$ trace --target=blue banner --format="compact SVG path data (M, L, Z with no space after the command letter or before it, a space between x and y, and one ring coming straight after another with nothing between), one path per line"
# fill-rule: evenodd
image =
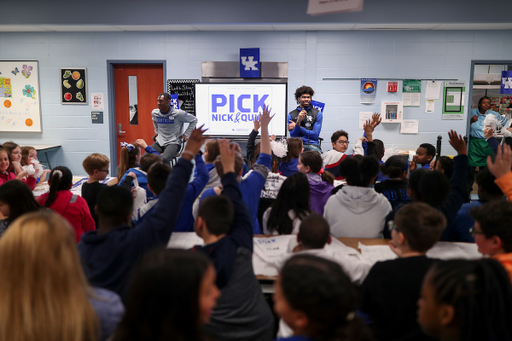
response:
M377 86L377 79L369 78L361 78L360 93L360 103L375 103L376 94Z
M179 109L179 105L178 94L172 94L170 95L171 97L171 106L175 109Z
M512 71L502 71L501 82L500 94L512 94Z
M325 105L326 104L318 101L312 100L310 101L312 102L310 102L313 107L317 109L322 113L324 112Z
M259 48L241 48L240 51L240 78L261 78L260 57L260 53Z

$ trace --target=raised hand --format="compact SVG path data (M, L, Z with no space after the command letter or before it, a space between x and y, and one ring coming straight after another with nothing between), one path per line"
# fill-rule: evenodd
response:
M140 148L144 149L148 146L146 142L144 142L146 141L142 139L138 139L135 141L135 145L139 146Z
M222 140L218 140L219 149L221 157L221 161L224 172L224 174L235 171L235 160L236 144L230 144L229 140L225 139L220 139Z
M375 112L372 116L372 124L374 130L381 122L382 120L380 113Z
M259 115L256 115L254 118L253 123L254 127L253 129L254 131L258 132L261 126L259 119Z
M363 129L366 134L372 134L374 129L372 122L369 118L363 125Z
M259 122L260 122L262 127L265 126L269 127L268 126L269 123L275 115L270 116L271 110L272 109L268 106L267 106L263 108L263 112L259 117Z
M185 157L190 160L198 153L201 147L205 141L208 137L203 135L208 129L203 129L204 125L201 126L193 130L186 145L183 154L182 152L182 157Z
M498 147L497 155L493 164L491 157L488 155L487 162L487 166L489 170L496 178L496 179L500 178L506 174L511 171L512 163L512 150L508 144L504 144L502 147Z
M452 130L451 129L448 133L450 139L449 142L452 147L457 151L458 155L467 155L467 149L466 144L463 139L461 135L459 135L456 131Z

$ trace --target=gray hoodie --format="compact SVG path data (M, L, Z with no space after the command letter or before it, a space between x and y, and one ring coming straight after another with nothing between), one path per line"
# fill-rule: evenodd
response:
M372 188L345 185L345 186L334 195L330 197L325 206L324 213L324 217L328 222L330 226L331 234L336 237L373 238L382 238L385 219L386 215L393 209L385 196L377 192Z
M152 119L156 134L158 134L156 141L162 147L172 144L180 144L182 132L184 123L190 123L184 134L188 138L195 127L197 123L197 118L194 116L189 114L182 110L171 107L168 113L164 114L157 108L152 111Z

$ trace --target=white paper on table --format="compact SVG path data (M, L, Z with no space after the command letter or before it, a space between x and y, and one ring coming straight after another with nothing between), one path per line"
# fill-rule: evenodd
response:
M203 239L198 236L195 232L173 232L166 248L188 249L192 249L191 248L197 245L204 245Z
M421 93L402 93L402 98L403 106L420 106L420 103Z
M429 250L426 255L430 258L435 258L444 260L453 259L465 259L470 260L482 258L482 255L478 252L478 248L476 244L472 243L444 242L437 242L432 249ZM361 251L362 260L373 266L376 262L381 261L389 260L397 258L396 253L395 255L387 245L373 245L369 246L359 243L359 248Z
M435 105L435 100L431 99L427 99L426 101L425 110L426 113L434 113Z
M428 81L427 84L425 98L428 99L434 100L439 99L440 94L441 82L432 81Z
M418 134L419 126L419 121L417 120L405 120L401 122L400 134Z
M367 120L372 118L373 112L359 112L359 129L363 129L363 126L366 121Z

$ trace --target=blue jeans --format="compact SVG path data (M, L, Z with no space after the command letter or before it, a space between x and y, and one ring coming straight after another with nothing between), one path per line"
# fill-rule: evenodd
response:
M314 151L320 154L322 154L322 151L318 145L314 144L305 144L303 145L304 151Z

